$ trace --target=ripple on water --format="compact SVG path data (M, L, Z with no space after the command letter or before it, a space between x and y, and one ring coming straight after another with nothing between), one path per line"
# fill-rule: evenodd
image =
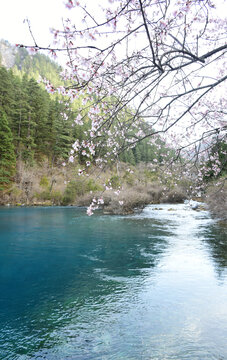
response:
M84 210L67 208L39 209L1 209L0 226L3 221L0 245L0 359L13 360L43 359L52 360L89 360L93 359L100 360L162 360L166 359L189 360L218 360L227 358L226 340L227 336L227 309L226 305L227 279L226 273L227 263L226 235L210 217L207 211L196 212L183 204L177 205L149 205L142 213L130 216L107 216L97 215L91 218L84 216Z

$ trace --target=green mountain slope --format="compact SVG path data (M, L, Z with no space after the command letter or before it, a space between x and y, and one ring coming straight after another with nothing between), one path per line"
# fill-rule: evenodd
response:
M60 78L60 73L62 69L57 63L53 61L47 56L43 54L39 53L35 53L34 55L30 55L28 51L24 48L20 48L10 44L9 42L4 40L0 40L0 65L12 70L14 74L21 77L25 74L30 78L34 78L37 81L40 77L48 79L55 87L63 84Z

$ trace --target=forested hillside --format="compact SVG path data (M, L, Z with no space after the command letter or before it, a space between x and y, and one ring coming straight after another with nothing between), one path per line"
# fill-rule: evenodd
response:
M12 45L7 41L3 40L0 40L0 65L8 69L12 69L14 74L20 77L27 73L28 78L33 78L37 80L41 77L49 80L54 86L58 86L64 83L61 80L60 74L62 69L57 63L53 61L47 56L43 54L37 53L30 55L26 49L22 47L16 47Z
M111 170L96 183L96 178L86 181L79 178L77 173L89 163L91 167L91 175L95 170L98 158L112 150L101 143L94 154L88 157L83 150L79 151L75 161L68 170L63 168L62 163L70 164L69 158L72 153L72 144L78 140L80 143L86 140L86 132L90 125L90 120L88 116L82 126L75 120L83 116L83 99L81 95L72 102L66 97L54 92L47 91L43 82L38 80L45 79L56 87L64 84L60 74L63 69L43 54L35 54L31 56L24 48L15 48L5 41L0 41L0 48L0 120L0 183L1 203L12 202L23 202L31 204L48 201L52 204L67 204L74 203L76 198L90 192L103 189L103 184L109 184L109 180L112 188L118 189L124 182L126 187L146 185L138 190L133 189L128 197L126 190L124 200L126 212L134 206L160 200L176 201L185 198L190 184L186 179L182 178L176 167L175 173L163 172L161 164L168 159L175 157L174 150L167 147L164 141L159 138L151 144L148 137L119 154L118 160L126 164L119 170ZM219 155L222 171L216 175L212 159L216 157L217 150L214 149L214 156L208 161L204 177L205 183L209 183L213 178L222 176L226 171L226 157L223 158L223 149L226 149L226 144L221 144L222 150ZM143 163L149 167L139 167L139 172L135 167L133 176L127 166L135 166ZM147 184L155 182L155 189L149 190ZM146 125L145 121L142 131L146 134ZM88 203L91 199L87 198L82 204ZM132 139L135 135L136 130L132 130ZM156 166L155 172L149 165ZM85 98L86 107L90 105ZM129 196L132 202L128 205ZM138 192L139 199L134 195ZM119 202L114 200L114 206Z
M44 155L52 163L56 162L61 159L67 159L72 142L72 139L78 136L77 131L77 127L72 127L73 117L73 112L64 101L57 96L51 96L33 79L24 74L21 78L14 75L12 70L7 70L1 66L0 71L0 105L1 111L5 113L6 120L13 136L13 142L17 159L21 159L31 164L34 160L39 161Z
M50 94L45 88L44 84L37 81L40 77L49 80L55 87L63 83L60 76L61 68L46 56L41 54L29 55L26 49L22 48L16 49L6 42L1 42L2 53L0 59L5 66L0 66L0 120L1 132L4 132L8 139L7 141L1 137L0 141L1 159L0 167L5 169L6 163L10 170L2 172L0 181L2 189L8 188L9 184L14 181L16 162L21 161L30 166L41 164L46 160L50 167L60 165L68 160L73 142L77 140L82 141L85 137L86 128L89 124L90 119L82 126L74 122L80 111L82 99L77 99L72 103L66 98L58 94ZM154 160L158 162L162 160L162 155L168 151L160 139L158 146L152 145L145 139L139 143L133 148L121 153L119 160L132 165L142 162L148 163ZM82 164L89 160L91 164L99 154L109 150L101 145L98 151L89 159L80 152L77 160L77 164ZM11 155L3 159L3 152Z

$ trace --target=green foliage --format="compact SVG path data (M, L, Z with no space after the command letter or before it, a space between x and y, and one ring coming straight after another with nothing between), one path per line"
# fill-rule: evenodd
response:
M145 179L150 182L157 181L159 178L157 171L156 171L149 169L145 169L144 172Z
M39 184L40 184L40 186L44 188L48 188L50 184L49 181L49 180L46 176L42 176L42 177Z
M81 196L91 191L93 192L98 191L102 191L103 189L100 185L95 182L94 179L88 179L87 181L83 178L76 178L78 179L69 182L65 190L63 195L62 204L65 205L73 204L78 196Z
M40 193L36 193L35 196L37 199L44 201L51 200L51 194L49 190L47 189L45 190Z
M91 178L92 179L88 179L85 183L85 192L89 192L91 191L93 192L98 191L102 191L103 189L103 187L102 186L95 182L95 180Z
M43 191L39 193L40 192L36 192L34 196L40 201L49 202L55 205L61 205L63 196L61 192L56 190L56 191L51 190L47 188Z
M72 204L75 200L78 194L78 193L82 191L82 184L75 181L70 181L67 186L64 192L62 202L63 205L67 205Z
M63 195L62 194L60 191L52 191L51 194L51 201L56 205L60 205L62 202Z
M20 199L22 195L22 190L17 187L18 186L13 185L11 189L10 190L10 198L11 198L13 202L18 202Z
M0 67L0 105L2 110L6 113L9 124L10 125L11 125L11 121L12 111L14 104L14 89L12 79L12 74L11 72L6 70L4 67Z
M59 96L51 97L35 80L30 78L26 75L19 77L15 76L12 72L0 67L0 105L7 115L8 123L13 136L13 141L16 151L16 157L31 165L35 162L41 162L44 157L48 157L49 163L56 164L68 158L73 140L73 136L81 139L83 135L83 126L78 132L72 125L74 118L74 113L71 106Z
M226 139L219 140L215 140L215 142L209 155L209 160L207 161L204 173L204 180L206 181L210 181L214 179L214 178L218 178L226 175L227 173L227 137L224 138Z
M60 78L61 67L58 65L47 56L43 54L37 53L32 56L30 56L25 48L18 48L15 56L15 60L14 71L16 70L17 75L19 69L19 74L27 74L29 79L32 78L38 80L40 77L48 79L54 86L58 86L63 85L63 83Z
M12 182L13 181L13 177L15 173L16 158L15 157L14 148L12 140L12 134L8 124L8 121L5 113L0 106L0 191L7 189Z
M68 105L61 100L57 97L53 103L51 103L49 124L51 128L51 132L49 140L50 147L50 151L52 155L53 160L60 159L67 159L70 151L73 140L73 136L72 134L73 130L72 125L73 119L73 115Z
M121 181L119 176L118 175L114 175L110 178L110 182L113 189L118 189L121 185Z
M13 142L16 152L16 158L22 160L30 165L37 163L42 163L44 158L48 158L48 163L55 166L68 159L72 144L77 139L81 141L86 139L85 131L88 130L91 121L82 110L82 116L85 116L85 124L81 126L74 124L74 120L80 112L81 114L82 96L75 100L72 104L64 100L62 96L56 94L50 95L44 88L44 86L36 81L40 75L49 80L56 86L63 85L60 79L59 75L61 68L47 57L41 54L35 54L31 57L25 48L18 48L15 54L15 65L13 71L9 71L0 66L0 106L7 115L8 125L11 131L13 138ZM150 163L156 158L158 162L162 161L162 153L166 155L168 151L165 147L165 144L160 140L157 146L150 144L148 139L144 139L136 144L135 148L130 148L126 150L120 155L119 159L131 165L135 165L141 162ZM113 128L117 127L118 121L123 121L123 126L131 126L129 120L133 116L133 110L126 108L119 114L120 118L113 122ZM109 150L106 145L101 144L96 150L96 157L103 157ZM88 158L79 154L77 159L79 163L84 163ZM112 179L114 189L120 186L120 179ZM113 102L119 101L115 96L109 99L110 105ZM133 137L138 130L132 129L130 135ZM125 143L124 139L119 138L119 142L124 147ZM90 183L90 191L96 191ZM132 183L133 179L128 178L127 182ZM88 99L87 107L92 102ZM92 155L89 160L93 161ZM146 133L146 129L142 130Z
M15 146L17 159L21 159L31 165L35 162L42 162L43 158L47 157L50 163L54 165L59 163L68 158L73 140L73 136L80 139L83 137L83 127L72 127L73 122L77 108L81 104L70 104L65 101L62 96L48 94L43 85L36 82L41 77L47 79L55 86L64 85L60 77L61 67L44 55L38 53L30 56L24 47L16 49L8 43L3 44L8 47L14 58L14 64L13 71L8 71L4 67L0 67L0 105L7 115L9 126L13 135L13 142Z
M134 175L128 172L125 172L124 176L123 177L123 178L127 185L132 186L134 185L135 181L135 177L133 176Z

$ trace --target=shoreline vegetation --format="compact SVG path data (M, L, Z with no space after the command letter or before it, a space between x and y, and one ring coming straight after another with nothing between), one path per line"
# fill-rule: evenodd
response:
M31 206L89 206L94 198L102 198L104 203L102 205L106 213L117 214L123 213L128 214L132 213L135 208L140 209L149 204L156 204L169 202L174 203L182 202L188 198L187 192L189 184L183 182L177 186L172 183L171 179L166 179L162 185L159 180L159 171L151 170L148 165L142 164L135 166L123 163L118 164L118 168L110 166L104 171L92 166L88 175L78 176L78 166L67 166L49 167L47 162L39 166L28 167L24 162L17 162L17 173L13 185L7 190L3 194L0 200L0 205Z
M57 167L49 167L47 162L39 166L28 167L24 162L18 162L15 181L10 188L3 193L0 199L0 205L7 206L71 206L88 207L94 198L103 198L103 204L98 208L102 209L104 214L117 215L128 215L141 210L146 206L150 204L157 204L167 203L171 204L182 203L186 200L192 199L201 202L205 202L206 208L210 210L212 215L227 222L227 188L225 186L222 192L214 192L214 187L210 186L208 192L201 197L195 197L190 192L190 183L187 179L182 179L176 183L175 179L167 178L161 179L162 171L159 167L155 171L147 164L139 164L136 166L130 166L124 163L120 163L117 168L112 166L108 167L105 171L92 167L88 176L78 176L78 166L73 165L65 167L61 166ZM203 206L199 206L197 210L205 209ZM108 186L109 190L104 189Z
M61 94L55 93L46 85L51 84L56 87L66 85L60 75L62 69L45 55L37 53L31 57L25 48L15 48L6 41L0 40L0 184L0 205L25 206L86 206L91 213L97 202L106 214L131 214L136 210L143 209L147 204L174 203L181 203L185 200L193 199L205 185L201 199L195 198L206 203L213 216L227 221L227 164L226 160L227 148L226 142L219 140L211 150L211 155L188 169L187 164L188 158L178 156L175 150L159 137L153 142L149 142L147 123L142 119L140 131L136 127L130 133L130 139L138 138L138 142L135 146L119 153L118 162L113 165L106 155L112 153L113 142L99 144L94 157L88 148L87 137L91 124L92 112L88 117L85 110L91 106L86 97L80 96L71 103ZM128 108L126 113L121 114L124 120L121 125L128 126L128 116L134 116L132 110ZM141 132L148 135L142 140L138 137ZM112 127L119 130L114 120ZM40 82L40 75L47 83ZM102 162L106 169L99 169ZM118 139L119 145L122 139ZM82 116L84 120L81 124ZM67 164L64 168L63 163Z

